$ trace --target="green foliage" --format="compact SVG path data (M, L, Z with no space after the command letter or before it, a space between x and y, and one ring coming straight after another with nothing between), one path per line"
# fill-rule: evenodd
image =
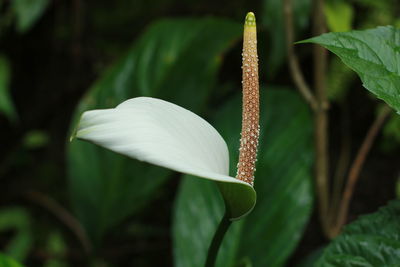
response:
M13 259L7 256L0 253L0 267L23 267L23 265L22 265Z
M399 66L400 58L400 30L390 26L362 31L353 31L345 33L329 33L303 41L301 43L316 43L323 46L340 57L342 61L359 75L363 83L364 87L373 93L379 98L383 100L398 112L400 112L400 70Z
M310 116L307 107L296 93L285 90L267 89L267 93L262 98L261 107L265 107L260 116L262 125L260 138L259 157L256 174L255 187L258 197L256 206L252 212L241 221L234 223L232 229L228 232L221 249L218 259L218 266L234 266L233 264L241 262L251 262L253 266L282 266L295 247L311 212L313 195L311 187L311 175L312 155L311 144L312 126ZM201 266L205 260L207 249L223 212L223 203L212 184L188 178L182 183L176 203L173 228L175 261L176 266ZM217 116L215 125L230 147L231 174L235 174L240 134L240 120L231 120L241 116L240 97L236 97L224 106Z
M65 242L63 239L62 235L58 232L51 232L49 236L47 242L47 250L51 255L60 256L65 255L67 247ZM46 261L44 267L65 267L69 265L62 259L60 259L54 258L54 259L50 258L50 259Z
M35 149L40 148L46 145L49 141L49 137L46 132L39 130L32 130L28 132L27 132L24 138L23 142L25 147L29 149Z
M353 19L354 15L353 8L348 2L341 0L331 0L326 3L325 9L326 21L328 25L329 30L333 32L343 32L350 31L352 28Z
M265 26L269 32L270 36L268 40L268 46L270 46L270 50L267 57L268 67L268 75L272 75L278 71L286 57L285 32L285 26L283 12L283 0L263 0L263 6L262 15L259 20L262 26ZM309 17L311 10L311 0L297 0L293 2L293 14L295 30L297 31L301 31L307 28L309 21Z
M329 63L329 71L327 74L328 83L327 81L327 94L329 99L333 101L342 101L346 96L348 91L351 84L358 76L348 67L344 65L339 58L332 58Z
M362 216L357 220L344 228L343 232L325 249L322 256L317 263L315 267L338 266L363 266L367 267L374 266L398 266L400 259L400 201L396 200L391 202L386 206L382 208L377 212L369 215Z
M353 8L347 1L339 0L331 0L326 3L325 9L325 13L328 27L330 31L335 32L339 32L350 31L352 28L352 23L354 15Z
M49 0L12 0L12 6L16 15L17 23L16 27L17 27L18 32L23 33L29 30L37 21L42 15L46 9L49 3Z
M0 210L0 231L10 230L14 230L15 234L4 250L5 254L6 254L18 260L23 260L31 248L32 242L32 233L30 227L30 217L28 213L24 209L16 207L9 207Z
M400 117L394 114L388 119L388 120L384 127L383 132L384 136L390 140L390 146L392 147L396 144L394 143L400 144L400 130L399 132L400 126Z
M4 113L8 118L12 120L16 119L16 115L14 106L10 96L10 89L9 87L11 72L9 63L5 56L0 54L0 113Z
M217 70L221 63L221 57L224 51L240 38L242 31L241 25L222 19L206 18L208 19L189 19L163 20L153 24L148 29L133 46L124 58L111 68L105 76L96 83L89 93L81 103L75 115L75 122L81 112L89 109L114 107L124 100L138 96L153 96L165 99L197 112L204 109L208 96L215 85ZM134 161L91 144L79 141L73 141L69 147L69 176L71 187L71 197L77 214L94 241L99 241L103 235L105 231L136 211L148 201L156 196L155 192L171 173L170 171Z

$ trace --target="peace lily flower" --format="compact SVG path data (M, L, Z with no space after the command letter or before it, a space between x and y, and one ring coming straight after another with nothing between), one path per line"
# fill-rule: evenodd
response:
M227 145L219 133L206 121L192 112L174 104L163 100L149 97L139 97L130 99L111 109L94 110L83 112L76 134L77 138L88 141L126 156L183 173L215 181L218 185L225 201L228 217L232 220L238 219L249 213L255 205L256 195L253 184L259 132L259 102L258 61L256 43L256 25L254 13L249 12L245 19L242 61L243 77L242 85L243 91L242 131L241 135L239 159L236 178L229 176L229 154Z

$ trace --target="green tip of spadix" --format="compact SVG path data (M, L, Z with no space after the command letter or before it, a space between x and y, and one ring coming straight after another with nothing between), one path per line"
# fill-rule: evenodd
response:
M248 12L245 19L245 25L248 26L256 26L256 21L255 14L252 12Z

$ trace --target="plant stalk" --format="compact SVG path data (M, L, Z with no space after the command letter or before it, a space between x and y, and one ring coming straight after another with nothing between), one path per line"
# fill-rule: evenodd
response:
M223 239L228 229L232 222L231 221L228 216L226 212L225 213L215 233L210 246L208 250L207 258L206 262L205 267L214 267L215 265L219 249L221 245Z
M315 172L316 178L316 189L319 200L319 211L320 219L324 233L328 237L330 236L329 217L329 206L330 193L328 180L329 175L328 130L328 116L327 112L329 107L326 91L326 79L327 57L327 51L321 46L315 44L313 49L314 61L314 85L316 92L316 96L318 107L315 113L315 138L316 160ZM320 35L326 32L324 12L324 0L314 0L313 29L313 35L316 36Z

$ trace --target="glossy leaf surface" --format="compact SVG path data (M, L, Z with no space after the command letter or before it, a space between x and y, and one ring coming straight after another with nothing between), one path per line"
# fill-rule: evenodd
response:
M382 266L398 266L400 259L400 201L396 200L389 203L386 207L380 208L378 212L363 216L345 227L343 231L324 251L322 256L317 263L315 267L336 266L344 266L349 267L355 266L359 267Z
M400 30L390 26L361 31L353 31L341 33L329 33L300 42L303 43L316 43L323 46L340 57L343 62L357 73L363 82L363 86L385 102L399 113L400 111Z

